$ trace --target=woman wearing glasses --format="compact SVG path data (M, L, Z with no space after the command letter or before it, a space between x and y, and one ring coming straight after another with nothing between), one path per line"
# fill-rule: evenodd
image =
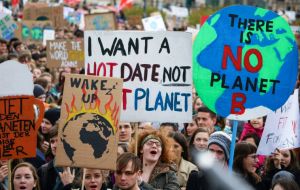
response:
M180 190L179 183L178 185L176 174L176 168L172 164L172 159L173 161L171 149L172 145L170 139L162 134L158 131L149 131L147 130L139 135L138 140L137 147L138 155L142 162L142 170L143 172L141 177L144 182L146 182L156 189L171 190ZM134 150L134 144L130 147Z
M258 158L256 154L257 147L252 144L245 142L241 142L236 145L234 153L234 157L233 170L248 182L254 189L259 190L268 189L264 187L266 186L262 183L261 177L256 173Z

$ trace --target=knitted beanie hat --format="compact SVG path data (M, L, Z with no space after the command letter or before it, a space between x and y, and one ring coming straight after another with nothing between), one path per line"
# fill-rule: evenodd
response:
M225 153L226 161L228 161L230 153L230 151L231 137L226 133L222 131L219 131L212 133L209 139L208 144L208 148L211 144L215 144L219 146L223 149L224 153Z
M45 94L45 90L41 85L37 84L35 84L34 87L33 93L35 97L36 98L37 98L42 95Z
M52 109L47 109L49 110L45 111L44 118L50 121L50 122L53 126L60 117L60 109L56 108L50 108Z

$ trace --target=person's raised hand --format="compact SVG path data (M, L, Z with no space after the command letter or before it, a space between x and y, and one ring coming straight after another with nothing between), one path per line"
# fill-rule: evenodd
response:
M75 177L75 169L72 170L72 173L70 167L67 167L66 169L65 167L63 172L59 172L59 175L64 186L65 186L72 183Z

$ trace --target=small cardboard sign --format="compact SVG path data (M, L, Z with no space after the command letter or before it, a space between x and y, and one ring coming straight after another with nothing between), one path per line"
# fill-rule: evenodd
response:
M112 12L108 12L104 13L99 13L95 14L85 15L85 29L88 30L116 30L116 21L115 14Z
M50 68L57 67L55 68L62 67L74 67L79 68L84 67L84 47L83 40L72 41L68 40L48 40L47 43L47 58L48 62L47 66Z
M14 21L12 17L10 15L6 14L0 12L0 37L6 40L10 40L14 35L14 31L17 29L17 25Z
M32 75L27 66L15 61L4 61L0 66L0 86L1 90L0 97L0 137L1 135L0 144L0 160L15 159L32 157L36 156L36 141L38 129L42 121L44 114L44 104L39 100L34 98L33 93L33 80ZM37 105L39 110L39 117L36 118L33 105Z
M121 108L122 79L90 76L72 74L68 74L65 79L63 99L60 122L59 133L59 141L57 149L56 162L56 166L70 166L105 169L115 170L116 166L117 148L117 141L116 134Z
M41 43L43 40L44 29L45 30L49 30L53 29L53 25L51 21L29 21L25 20L21 22L23 23L18 23L18 28L15 32L15 36L23 41L28 41L37 43Z
M64 27L65 24L63 12L64 11L63 6L57 6L49 7L48 4L44 3L27 3L25 6L23 13L23 19L26 20L47 20L52 21L54 27Z

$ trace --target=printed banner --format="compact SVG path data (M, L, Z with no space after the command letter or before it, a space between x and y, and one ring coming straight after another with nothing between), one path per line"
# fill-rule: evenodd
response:
M267 115L270 111L274 111L283 105L293 91L296 81L298 68L298 50L295 38L288 24L283 18L272 11L256 7L239 5L224 8L212 15L208 19L201 28L193 45L193 80L197 91L203 103L216 113L224 117L234 120L247 120Z
M291 95L285 104L274 112L268 114L261 140L258 148L257 153L261 155L270 155L274 152L276 148L281 149L292 149L300 147L300 141L299 118L299 112L298 89L296 89L293 95Z
M115 14L112 12L108 12L106 13L99 13L95 14L85 15L85 30L116 30L116 21Z
M78 41L72 40L73 41L65 40L49 40L51 41L47 41L47 59L48 61L47 66L51 68L56 67L56 68L61 67L75 67L80 68L84 67L84 53L83 40L76 40Z
M15 23L13 19L10 15L6 14L0 12L0 37L6 40L10 40L13 36L14 38L14 32L17 28L17 24Z
M88 168L96 168L114 170L116 169L117 143L116 133L119 121L119 117L121 109L122 83L123 85L122 79L98 77L72 74L68 74L65 79L63 99L60 122L59 133L59 141L57 149L56 161L56 165L61 166L72 166Z
M149 32L127 31L112 31L108 32L94 31L85 31L84 37L85 49L85 70L87 75L92 75L123 78L124 83L123 94L123 101L121 117L121 121L133 121L188 122L192 122L192 80L191 57L192 37L190 33L180 32Z
M33 80L32 75L27 66L15 61L4 61L0 66L0 86L1 90L0 99L0 137L1 135L0 144L0 160L15 159L32 157L36 157L37 135L38 129L42 121L44 114L44 104L39 100L34 98L33 93ZM37 105L39 110L39 117L35 118L34 105Z

